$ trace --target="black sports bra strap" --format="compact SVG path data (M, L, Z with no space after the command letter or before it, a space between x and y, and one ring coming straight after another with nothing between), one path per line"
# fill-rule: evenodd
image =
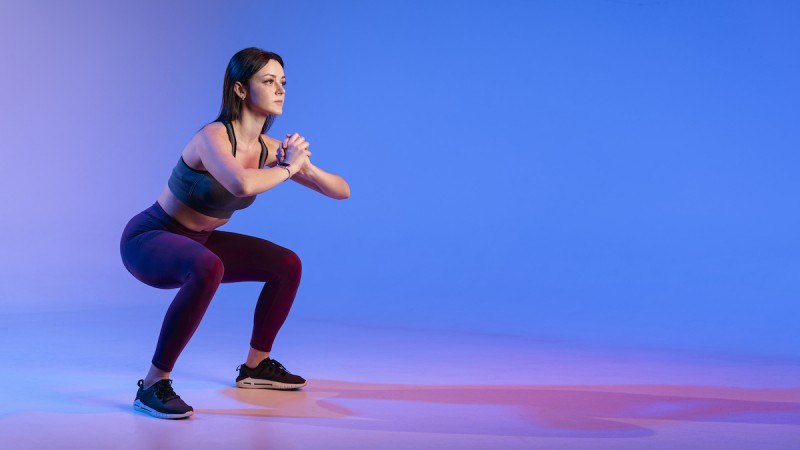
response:
M236 155L236 150L237 144L236 139L231 123L227 122L224 122L229 139L231 141L232 147L232 151L234 158Z
M232 145L232 152L234 157L236 156L237 142L233 128L231 123L227 122L224 122L229 139ZM264 165L268 157L268 148L264 142L261 136L259 136L259 142L261 146L261 153L259 159L259 168L263 168Z
M259 164L258 169L263 168L265 163L268 156L268 149L261 136L259 136L259 141L261 145L262 149L261 154L259 160Z

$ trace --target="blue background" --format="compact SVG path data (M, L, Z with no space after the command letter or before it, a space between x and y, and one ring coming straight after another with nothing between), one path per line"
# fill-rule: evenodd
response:
M80 1L71 5L38 1L0 4L0 138L3 145L0 299L6 313L167 305L175 291L159 291L137 281L122 267L117 246L121 231L128 219L154 202L188 138L218 114L223 74L231 54L251 45L280 53L286 62L287 102L270 135L298 131L310 140L316 164L349 180L353 197L339 203L297 185L283 185L263 195L222 229L257 235L294 249L304 261L304 280L291 316L381 326L438 328L560 339L800 357L798 165L800 102L800 4L793 1L628 1L576 0L465 2L144 2L135 3ZM223 286L214 301L253 306L260 287L254 284Z

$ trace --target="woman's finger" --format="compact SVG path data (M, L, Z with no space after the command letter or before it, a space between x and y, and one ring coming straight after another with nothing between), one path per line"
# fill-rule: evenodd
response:
M296 133L289 135L288 133L287 135L289 142L290 146L294 142L299 138L301 138L301 136L297 133Z
M281 146L284 149L288 148L289 140L288 136L287 138L282 141Z

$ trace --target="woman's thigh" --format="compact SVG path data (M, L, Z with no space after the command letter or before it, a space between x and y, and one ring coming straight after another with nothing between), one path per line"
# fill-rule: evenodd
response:
M284 277L288 274L299 274L301 270L301 264L299 258L293 251L261 238L223 231L213 231L205 245L221 259L225 268L222 283L246 281L263 281L267 282Z
M214 264L218 258L211 251L201 244L187 237L161 230L152 230L140 234L126 241L122 247L122 253L123 263L130 273L143 282L154 287L166 289L179 287L183 285L188 275L206 265Z

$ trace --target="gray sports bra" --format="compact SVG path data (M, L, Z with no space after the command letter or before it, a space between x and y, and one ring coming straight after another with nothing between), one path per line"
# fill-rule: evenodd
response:
M230 218L234 211L243 209L251 205L255 200L256 196L242 197L236 197L221 185L209 172L194 169L188 166L181 155L178 162L174 168L168 181L168 187L175 197L191 208L205 215L218 218ZM236 154L236 139L231 123L224 123L227 133L232 145L232 151L234 158ZM260 135L259 140L262 149L259 160L259 168L262 168L267 158L268 150Z

